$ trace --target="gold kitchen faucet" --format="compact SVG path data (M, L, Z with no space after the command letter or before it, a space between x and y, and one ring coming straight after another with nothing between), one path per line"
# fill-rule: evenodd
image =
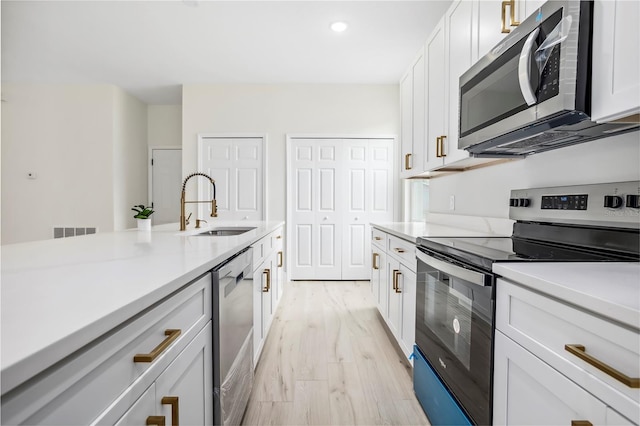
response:
M211 177L204 173L196 172L198 173L193 173L186 177L182 185L181 200L180 225L180 231L186 230L187 220L185 216L185 204L190 203L211 203L211 217L217 217L216 191L215 182ZM187 182L193 177L200 176L207 178L211 183L213 187L213 196L212 200L208 201L202 201L198 200L192 201L186 201L186 194L185 190Z

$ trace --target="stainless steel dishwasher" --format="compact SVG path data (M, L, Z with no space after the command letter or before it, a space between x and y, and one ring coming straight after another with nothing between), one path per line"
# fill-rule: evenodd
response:
M252 248L247 248L216 268L212 271L213 285L213 343L214 417L215 425L240 425L253 385L254 376L253 369L253 320L252 267Z

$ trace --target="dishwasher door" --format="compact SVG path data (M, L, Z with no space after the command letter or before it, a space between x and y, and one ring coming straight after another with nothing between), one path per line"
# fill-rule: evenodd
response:
M224 425L240 424L253 384L253 294L252 271L252 249L248 248L213 270L213 326L214 418L215 424Z

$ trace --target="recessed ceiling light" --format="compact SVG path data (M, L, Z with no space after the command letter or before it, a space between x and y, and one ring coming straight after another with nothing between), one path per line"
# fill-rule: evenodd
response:
M347 23L341 21L337 21L337 22L332 23L330 27L334 32L344 32L347 28L348 27Z

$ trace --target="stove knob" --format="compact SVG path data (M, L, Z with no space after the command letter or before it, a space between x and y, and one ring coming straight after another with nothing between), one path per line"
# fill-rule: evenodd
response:
M626 198L626 206L632 208L640 208L640 196L638 195L627 195Z
M518 199L512 198L509 201L509 205L512 207L517 207L518 205Z
M524 207L529 207L530 205L530 200L526 198L523 198L519 199L519 206Z
M622 205L623 201L622 197L618 196L615 196L607 195L605 196L604 197L604 207L616 209L616 208L620 208Z

